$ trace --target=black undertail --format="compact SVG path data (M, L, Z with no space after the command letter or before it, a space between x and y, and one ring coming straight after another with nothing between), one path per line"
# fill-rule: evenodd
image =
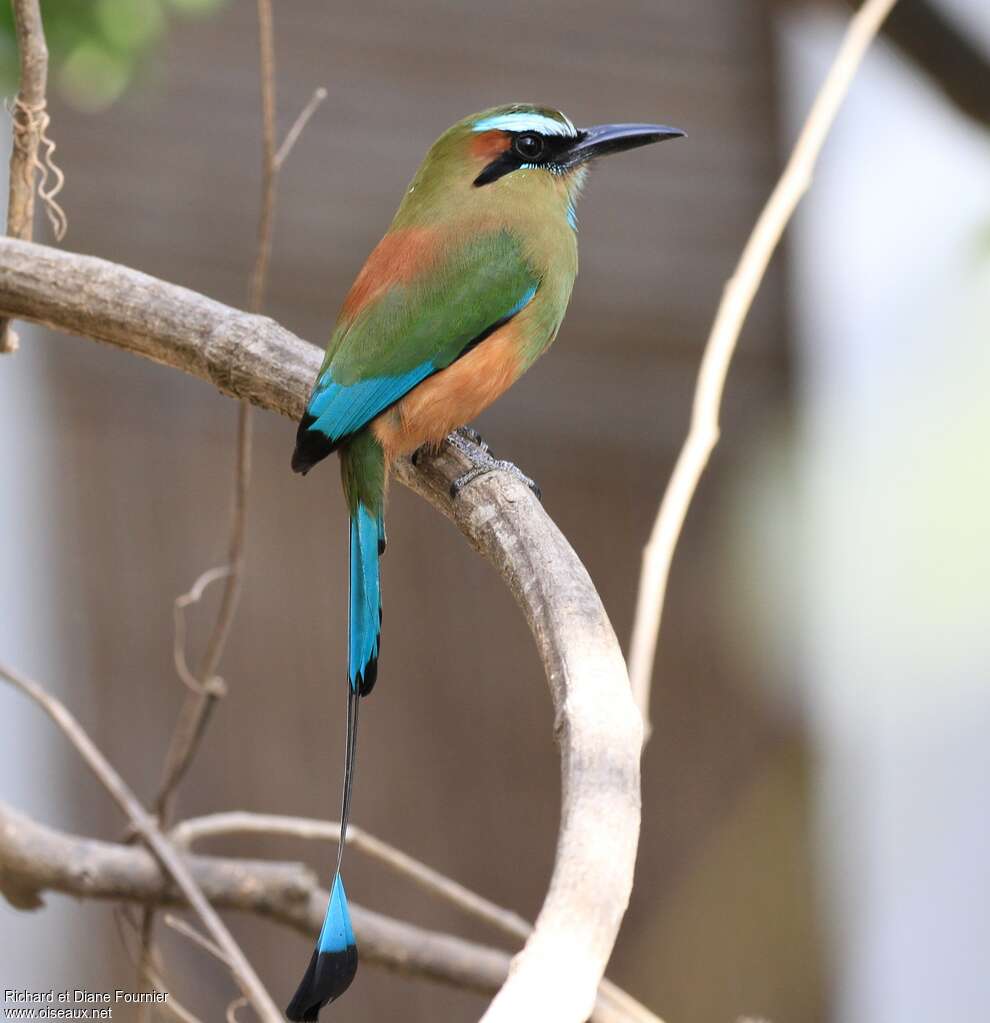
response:
M311 468L324 459L339 446L320 430L314 430L310 427L316 422L315 417L307 413L301 419L297 432L296 444L291 463L293 471L305 475Z
M294 1023L310 1023L317 1020L320 1009L334 1001L347 990L356 975L358 963L357 947L352 944L342 951L330 952L314 950L307 970L286 1010L286 1017Z

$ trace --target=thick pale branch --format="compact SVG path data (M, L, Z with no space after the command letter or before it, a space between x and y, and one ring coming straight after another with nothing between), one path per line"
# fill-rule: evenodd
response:
M242 312L189 290L114 263L41 245L0 237L0 312L113 345L204 379L226 393L287 416L299 418L322 358L319 351L267 318Z
M609 955L629 897L639 824L639 747L643 725L631 698L625 666L612 629L582 564L525 484L512 477L487 476L472 485L470 500L449 498L449 482L465 469L460 455L447 446L421 473L405 462L397 476L450 517L478 551L493 561L524 611L543 658L556 710L555 730L562 752L563 807L554 874L536 926L508 981L484 1017L485 1021L584 1020L590 1012L594 991ZM604 899L598 885L604 884L612 894Z
M562 750L563 810L553 877L534 930L504 986L485 1015L486 1021L577 1023L588 1018L631 891L640 819L639 761L643 725L632 700L620 647L585 568L528 488L504 473L483 477L451 502L448 484L468 466L465 457L447 447L437 457L398 467L398 478L439 508L496 567L527 617L545 667L555 711L555 732ZM320 362L320 353L269 319L239 312L188 290L102 260L6 239L0 241L0 312L115 345L206 379L227 393L292 417L299 417Z

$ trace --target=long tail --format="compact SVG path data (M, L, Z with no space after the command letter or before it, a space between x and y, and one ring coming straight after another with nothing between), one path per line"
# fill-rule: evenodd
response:
M285 1015L292 1021L316 1021L321 1008L339 997L349 987L357 971L358 955L340 869L351 805L360 699L371 691L376 681L380 636L381 614L379 560L385 544L383 499L384 481L384 459L380 448L369 433L357 436L341 453L344 488L351 508L350 539L348 658L348 687L344 776L341 812L341 833L327 911L310 963Z
M341 816L341 837L331 887L331 893L323 924L305 974L286 1010L287 1019L294 1021L316 1021L321 1008L344 993L355 977L358 964L358 955L346 896L340 872L340 867L350 807L350 800L356 744L357 714L360 696L356 689L349 688L347 707L347 738L345 748L345 774Z

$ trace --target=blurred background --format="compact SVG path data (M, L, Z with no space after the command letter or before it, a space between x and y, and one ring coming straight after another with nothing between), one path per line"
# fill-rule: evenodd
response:
M990 468L984 447L990 426L990 12L984 0L904 0L858 77L806 199L750 315L726 391L723 440L694 504L674 567L656 673L637 885L608 974L671 1023L709 1023L751 1014L781 1023L983 1021L990 998L990 818L987 805L990 711ZM577 123L660 119L686 128L689 140L611 160L593 175L580 208L582 269L558 345L477 424L501 456L512 457L542 484L545 505L590 569L621 640L629 634L641 550L686 426L698 359L721 290L838 44L847 8L839 3L700 2L366 3L347 8L300 0L275 9L279 136L319 85L329 94L281 173L267 313L322 347L343 296L430 142L455 119L493 104L526 99L563 108ZM150 802L184 691L172 669L172 599L226 552L237 406L203 383L110 349L20 325L21 352L0 361L0 658L43 681L65 701L140 795ZM355 823L531 919L546 891L557 828L559 773L547 687L523 620L494 573L430 507L394 487L384 576L387 629L378 690L363 712ZM256 5L241 0L51 0L43 5L52 52L50 106L70 225L65 247L118 261L243 307L261 189ZM244 596L220 671L230 687L178 799L181 816L231 809L334 817L342 756L345 518L333 465L303 481L289 472L294 424L258 414ZM134 969L106 906L51 895L41 913L0 907L0 987L133 987ZM122 819L40 711L0 687L0 798L59 829L113 839ZM334 1020L473 1020L484 1006L477 996L364 968ZM358 902L403 919L498 943L480 927L351 853L347 884ZM170 990L204 1019L218 1019L235 992L222 967L181 938L162 936ZM279 1003L291 995L311 942L264 922L233 917L230 925ZM331 848L257 839L213 843L217 851L305 859L327 874ZM13 96L17 70L6 5L0 14L1 89ZM200 650L215 610L216 593L191 613L191 650Z

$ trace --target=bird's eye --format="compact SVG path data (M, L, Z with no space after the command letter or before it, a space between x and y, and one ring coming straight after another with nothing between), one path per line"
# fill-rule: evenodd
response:
M532 132L526 132L516 136L513 143L513 147L518 155L528 162L536 161L542 156L545 144L543 139L539 134Z

